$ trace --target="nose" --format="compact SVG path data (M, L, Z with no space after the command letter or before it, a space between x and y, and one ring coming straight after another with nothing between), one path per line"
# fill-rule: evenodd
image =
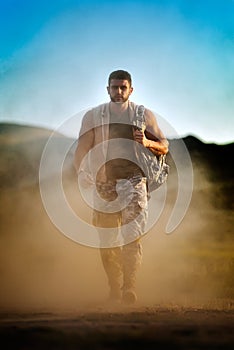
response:
M121 87L119 87L117 88L117 92L120 96L122 94L122 90Z

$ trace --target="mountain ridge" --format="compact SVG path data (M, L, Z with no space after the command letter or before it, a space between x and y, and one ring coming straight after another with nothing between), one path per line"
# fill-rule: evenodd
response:
M1 159L0 166L0 189L18 188L28 186L38 186L39 182L39 171L41 158L46 144L53 133L54 145L55 149L52 156L59 158L65 147L70 147L71 142L73 144L68 153L65 162L64 174L71 179L74 178L75 174L72 160L76 144L76 140L48 129L22 125L5 123L0 123L0 155ZM196 174L202 174L206 180L214 185L213 195L216 196L218 188L223 197L222 201L228 209L234 207L232 196L234 192L233 178L234 174L231 160L234 149L234 143L222 145L211 143L205 143L192 135L179 139L169 139L169 152L167 156L167 161L170 167L170 172L169 181L176 169L173 159L170 153L170 149L175 148L183 140L191 159L193 168ZM195 189L198 184L196 178Z
M17 131L21 130L28 131L33 131L33 132L37 131L38 135L39 133L43 133L46 135L50 135L53 133L67 138L74 139L76 139L72 137L58 132L56 130L45 127L33 125L25 124L21 124L6 122L0 122L0 137L4 134L8 134ZM169 138L169 141L183 140L185 142L186 146L191 146L197 144L197 145L201 144L206 145L211 145L225 147L234 144L234 141L230 142L222 143L221 144L213 142L207 142L202 140L199 137L192 134L187 134L189 135L179 137L177 138Z

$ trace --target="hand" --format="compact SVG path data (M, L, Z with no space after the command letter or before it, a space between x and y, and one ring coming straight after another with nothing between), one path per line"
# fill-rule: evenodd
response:
M89 188L94 185L94 182L90 174L86 173L85 171L81 171L80 173L79 171L78 178L78 182L80 186L86 189Z
M134 140L138 142L144 146L145 147L149 147L149 141L145 136L144 132L141 130L136 129L134 132Z

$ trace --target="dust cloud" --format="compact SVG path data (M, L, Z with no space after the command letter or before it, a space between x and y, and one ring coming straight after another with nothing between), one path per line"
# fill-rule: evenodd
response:
M143 238L144 254L143 263L139 278L139 291L142 301L145 305L172 305L194 307L208 306L217 307L221 305L223 300L233 297L232 273L233 269L232 238L231 234L233 219L230 211L215 208L213 201L214 193L221 197L221 191L207 180L206 171L202 172L201 167L194 167L194 187L191 201L187 213L179 226L170 234L165 234L165 228L176 198L175 185L177 180L174 175L168 181L168 198L165 209L159 220L147 235Z
M87 310L93 307L105 308L108 291L107 280L101 262L98 249L81 245L64 236L51 222L42 204L38 184L31 185L20 188L2 188L1 197L0 217L1 221L0 254L1 265L0 270L1 281L0 294L0 311L19 311L23 312L32 311L73 311L82 308ZM214 208L212 201L214 191L218 191L207 179L197 166L194 170L194 189L191 202L183 221L172 234L165 234L165 227L176 197L176 176L172 175L168 180L168 191L165 209L155 226L142 238L143 254L143 262L138 274L137 287L139 300L137 305L147 307L155 305L164 306L183 306L216 305L223 299L230 300L233 296L233 286L230 280L233 270L233 259L230 253L231 232L233 221L231 214L228 210ZM64 181L64 187L69 203L85 220L89 221L90 215L89 209L82 206L76 196L76 180L72 170Z

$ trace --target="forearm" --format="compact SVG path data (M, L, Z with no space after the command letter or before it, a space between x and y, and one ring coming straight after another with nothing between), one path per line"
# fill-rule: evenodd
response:
M74 157L73 164L78 177L79 185L80 186L84 188L88 188L94 184L90 171L89 167L87 165L87 161L84 162L84 164L82 164L83 159L84 159L87 154L89 150L83 145L80 145L78 144Z
M73 163L75 169L77 173L79 172L80 168L80 166L84 157L86 153L85 151L81 151L78 147L77 149L74 156Z
M156 155L163 155L168 153L168 146L169 144L167 140L166 139L160 140L162 141L157 141L151 140L146 138L144 146L149 149L150 149L150 151Z
M159 127L157 123L157 121L154 115L151 111L146 109L145 114L146 125L146 129L144 133L145 141L144 139L143 145L149 149L156 155L163 155L168 153L169 149L169 143L162 131Z

